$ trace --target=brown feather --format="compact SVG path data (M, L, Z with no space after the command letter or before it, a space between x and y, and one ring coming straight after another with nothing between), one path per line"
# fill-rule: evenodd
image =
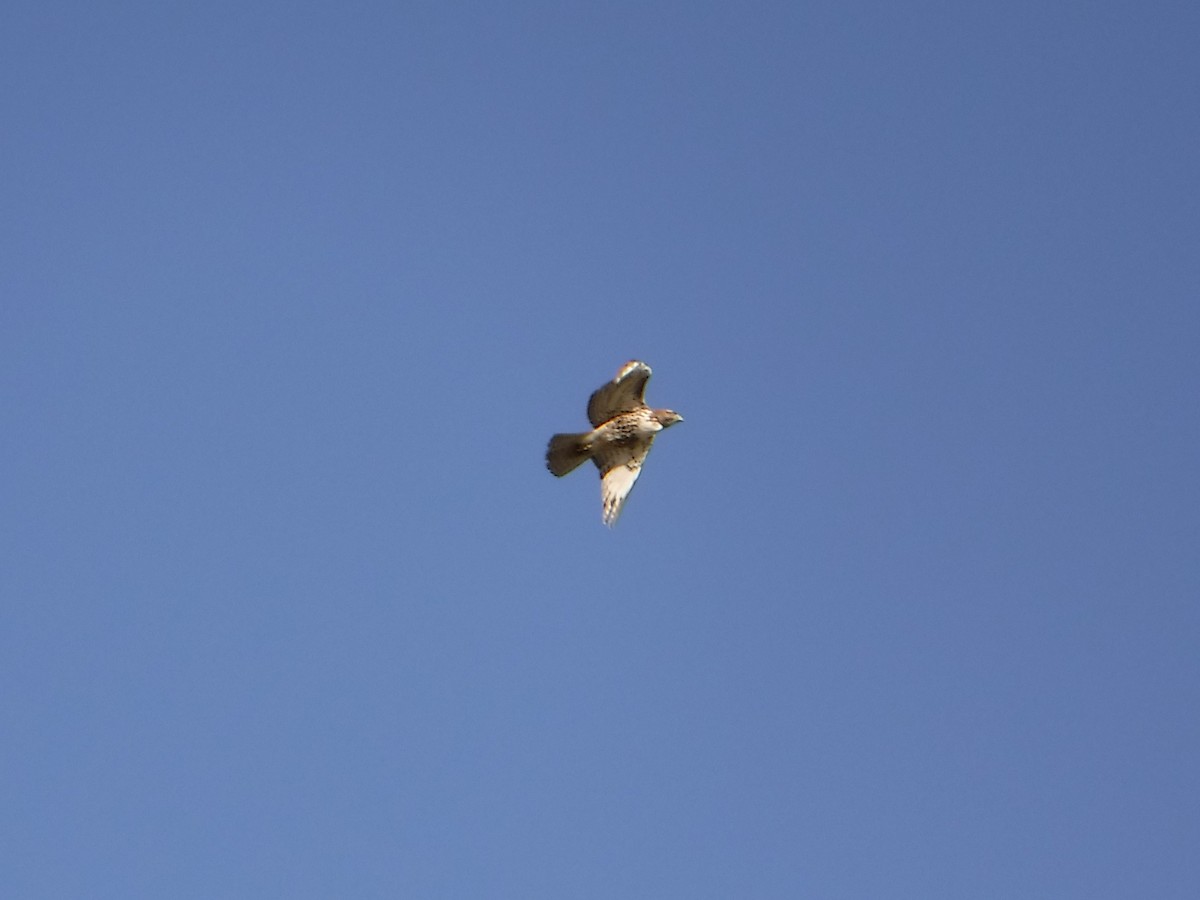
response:
M561 477L574 470L591 456L591 449L586 440L588 433L560 433L553 436L550 440L546 455L547 468L556 476Z
M643 362L631 361L621 368L613 380L595 391L589 399L587 415L594 428L591 432L555 434L550 440L546 455L547 468L556 476L566 475L591 457L600 471L604 524L614 525L636 481L657 433L681 421L679 414L667 409L652 409L645 404L644 395L651 368Z

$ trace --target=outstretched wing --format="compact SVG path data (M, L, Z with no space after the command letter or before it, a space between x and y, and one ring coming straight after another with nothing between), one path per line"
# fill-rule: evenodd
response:
M593 427L597 427L619 414L645 407L644 395L646 384L651 374L651 368L641 361L630 361L623 366L612 381L606 384L594 392L589 399L587 414Z
M601 488L603 507L602 518L605 525L612 527L621 513L623 506L639 475L643 464L651 448L652 440L648 438L633 442L614 445L601 454L597 454L594 459L601 472Z

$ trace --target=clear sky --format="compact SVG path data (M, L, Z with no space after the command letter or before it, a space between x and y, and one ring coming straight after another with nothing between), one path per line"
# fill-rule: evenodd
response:
M612 2L97 3L9 0L0 14L0 510L0 894L15 898L912 898L1193 898L1200 895L1200 13L1193 2ZM687 417L660 439L615 531L602 527L596 472L551 478L541 458L551 432L584 428L586 396L632 357L654 366L648 398Z

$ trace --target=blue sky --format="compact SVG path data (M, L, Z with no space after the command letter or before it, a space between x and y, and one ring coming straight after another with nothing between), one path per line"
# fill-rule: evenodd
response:
M1194 898L1200 890L1200 416L1200 225L1199 12L1186 3L34 3L17 0L1 13L0 343L3 564L0 568L0 887L11 897ZM595 472L552 479L541 458L551 432L582 429L587 395L632 357L654 366L648 399L687 418L660 439L615 531L602 527Z

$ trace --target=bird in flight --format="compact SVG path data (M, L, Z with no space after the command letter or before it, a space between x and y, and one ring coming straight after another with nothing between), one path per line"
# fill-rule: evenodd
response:
M630 361L619 370L613 380L596 390L588 400L587 415L593 428L590 432L555 434L550 440L546 455L547 468L558 478L567 474L591 458L600 472L603 507L602 520L609 528L614 525L639 474L657 433L683 420L682 416L670 409L652 409L644 401L645 388L652 371L644 362Z

